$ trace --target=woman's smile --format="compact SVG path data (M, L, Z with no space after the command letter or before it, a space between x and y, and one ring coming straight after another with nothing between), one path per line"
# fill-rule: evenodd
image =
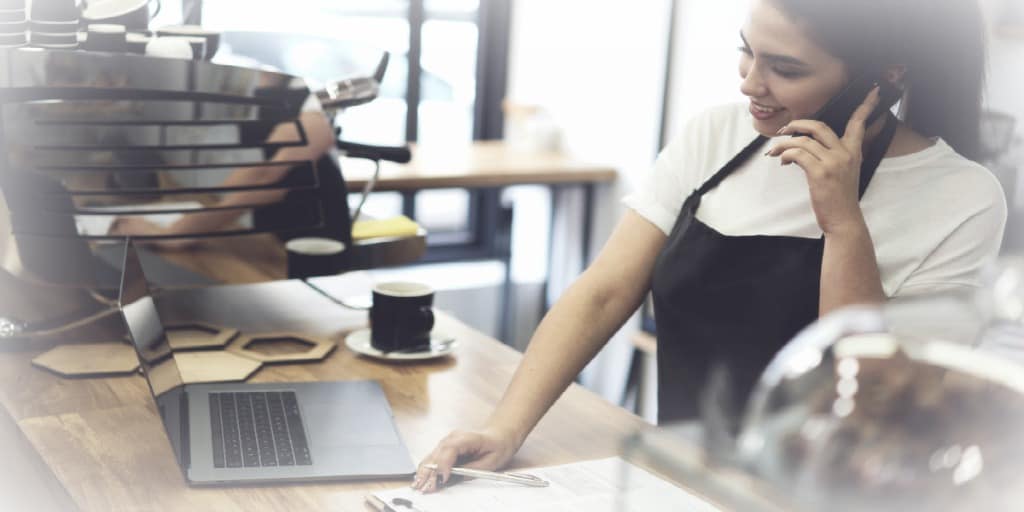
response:
M772 119L787 109L780 107L771 107L757 102L753 100L751 100L749 108L751 114L757 119L763 121Z

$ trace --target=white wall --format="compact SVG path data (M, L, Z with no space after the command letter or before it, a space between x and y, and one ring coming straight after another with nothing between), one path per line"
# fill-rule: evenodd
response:
M513 102L543 106L562 130L565 149L578 159L611 164L620 171L620 182L598 193L594 231L595 251L604 242L623 210L618 200L652 164L657 147L666 58L669 0L646 0L638 2L615 0L517 0L513 5L508 97ZM584 382L610 399L618 401L631 350L628 339L620 334L585 373ZM556 279L553 284L559 289L567 283Z

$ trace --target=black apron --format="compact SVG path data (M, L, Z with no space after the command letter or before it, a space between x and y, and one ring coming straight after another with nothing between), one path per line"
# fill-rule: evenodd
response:
M761 373L778 351L799 331L818 318L821 268L825 239L778 236L725 236L695 218L701 198L749 160L769 139L760 135L684 201L678 220L656 262L652 284L658 346L658 423L699 418L702 391L714 373L716 389L726 391L716 397L728 403L713 404L734 420L743 408ZM897 126L896 119L890 114L881 133L868 146L861 166L859 197L863 195L892 140Z

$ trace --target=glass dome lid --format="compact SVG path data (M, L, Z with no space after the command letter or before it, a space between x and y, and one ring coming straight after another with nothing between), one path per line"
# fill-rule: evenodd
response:
M1024 501L1024 371L1024 366L976 346L909 334L892 328L893 312L904 306L890 305L879 308L854 308L827 315L788 344L767 368L751 398L736 447L738 462L791 499L796 508L810 510L896 510L915 507L921 510L1020 510Z

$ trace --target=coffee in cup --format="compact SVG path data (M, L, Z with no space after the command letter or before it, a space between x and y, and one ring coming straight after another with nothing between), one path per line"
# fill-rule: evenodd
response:
M387 282L378 284L373 288L373 304L370 310L371 338L371 346L382 352L389 352L412 349L418 347L429 347L434 320L432 305L435 291L428 285L410 282Z

